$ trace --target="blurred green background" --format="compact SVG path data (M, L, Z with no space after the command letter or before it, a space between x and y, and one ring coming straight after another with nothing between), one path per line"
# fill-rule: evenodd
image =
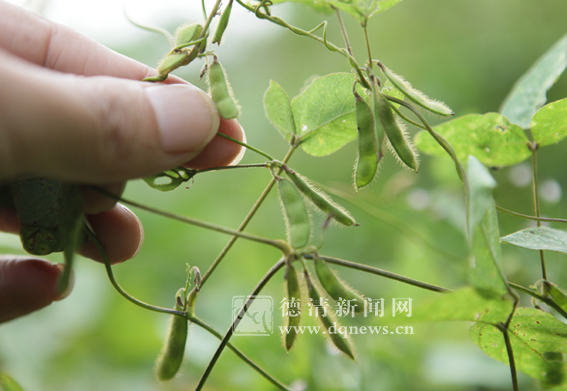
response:
M516 80L557 40L566 33L567 2L559 0L520 1L514 0L406 0L371 20L369 29L373 55L428 95L444 101L459 115L496 111ZM25 390L193 390L219 342L201 329L192 325L181 375L169 383L158 384L152 369L166 332L168 317L138 308L118 295L107 280L103 266L82 258L76 261L74 293L67 299L26 317L0 326L0 368L15 377ZM509 368L485 356L468 338L468 323L414 324L414 335L353 335L358 363L351 362L329 349L321 336L301 336L293 350L286 355L276 326L285 324L277 307L283 296L283 272L278 273L262 293L273 297L275 303L274 320L277 332L267 337L234 337L233 343L282 382L313 390L510 390ZM351 211L362 226L348 229L332 226L325 234L324 254L367 264L452 289L465 284L466 252L462 188L449 160L421 157L420 175L405 171L388 154L384 159L378 180L355 197L369 206L364 208L336 198ZM243 109L240 120L250 143L282 159L287 145L264 117L262 98L271 78L280 84L294 97L311 76L351 70L346 60L317 43L256 19L248 12L236 12L218 53ZM184 284L186 262L205 271L228 241L227 236L174 222L136 210L145 225L145 243L137 258L114 268L118 279L126 290L143 301L172 308L176 291ZM124 196L161 209L236 228L270 179L269 171L256 169L209 173L197 176L193 187L163 194L150 189L141 181L131 181ZM196 314L224 333L231 323L232 296L247 295L279 256L272 248L239 240L200 294ZM353 196L352 171L357 147L353 143L325 158L313 158L298 150L289 165L320 184ZM341 276L367 296L387 300L385 318L344 319L346 325L381 325L391 318L391 299L412 297L414 307L435 298L436 294L374 276L341 268ZM543 214L563 218L567 213L562 191L567 185L565 144L542 149L539 162ZM268 390L274 388L227 350L222 356L207 384L206 390ZM526 163L492 172L498 181L497 204L532 215L530 167ZM126 55L153 66L168 49L165 39L136 29L135 40L102 39L103 43ZM527 286L540 278L537 253L504 245L505 267L510 280ZM247 230L273 239L285 236L277 198L271 194ZM298 4L275 6L272 12L307 30L319 24L324 17ZM366 55L361 27L346 14L344 18L356 57L362 62ZM548 274L555 283L567 285L565 256L549 253ZM172 31L186 19L172 7L168 19L146 17L143 22L163 25ZM525 222L500 214L502 236L527 226ZM22 253L16 236L0 235L0 252ZM206 89L198 79L201 62L174 73ZM567 96L567 79L562 77L548 95L550 102ZM329 41L342 43L334 15L329 15ZM414 232L453 255L449 257L422 242ZM242 163L262 162L261 158L248 151ZM92 20L89 29L103 28L113 30L101 20ZM386 213L402 222L394 227L381 217ZM530 379L521 376L522 389L535 389ZM49 259L61 262L59 254ZM189 20L200 20L197 12Z

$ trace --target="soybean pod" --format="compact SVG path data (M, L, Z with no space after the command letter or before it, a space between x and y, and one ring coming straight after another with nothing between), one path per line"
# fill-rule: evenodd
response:
M298 333L297 328L300 324L301 304L301 291L296 271L292 264L290 262L287 267L286 280L286 287L289 306L288 307L288 317L287 328L289 331L285 336L285 348L288 352L292 347L296 339Z
M355 188L357 191L371 182L377 173L378 164L382 156L382 154L378 147L378 142L375 130L374 119L373 113L369 106L359 94L354 92L356 101L355 106L358 134L358 154L355 171Z
M411 86L412 85L402 77L396 74L379 61L377 65L381 68L385 75L392 84L413 102L433 113L444 116L449 116L454 115L453 111L448 106L442 102L434 100L428 97L420 91Z
M277 177L277 185L279 194L279 198L282 206L286 228L287 240L294 249L301 248L307 245L310 237L311 226L308 212L302 197L296 187L288 179Z
M377 113L377 118L382 124L384 130L387 136L391 146L401 162L410 168L417 172L418 167L417 156L413 146L401 127L396 120L392 108L382 93L376 90L375 98Z
M221 15L217 28L213 37L213 43L218 43L216 44L220 45L222 38L228 24L232 7L233 0L230 0L228 4Z
M159 380L164 381L172 379L177 373L181 365L183 360L188 331L188 321L185 316L173 315L171 320L168 338L160 355L156 364L156 375ZM181 288L176 295L176 304L174 309L178 311L184 311L186 306L184 302L185 289Z
M306 270L305 272L305 278L307 282L310 300L312 304L316 309L318 318L326 330L326 333L330 338L335 347L344 353L353 360L355 360L354 355L347 336L340 333L340 327L337 322L327 310L326 306L317 289L311 280Z
M239 108L233 96L232 91L228 82L223 68L216 57L209 68L208 73L209 92L218 109L219 113L223 118L228 119L236 118L239 114Z
M187 24L180 26L177 30L175 34L175 46L179 46L182 45L187 44L198 39L202 31L203 27L201 24L194 23L196 24Z
M285 165L283 167L287 175L300 192L312 203L319 209L326 214L330 216L336 221L344 225L351 226L359 225L349 213L343 208L330 199L328 195L321 190L317 188L306 179Z
M335 301L339 302L341 306L350 305L355 312L364 312L365 307L367 302L360 294L353 289L349 287L343 282L340 279L324 260L322 260L315 254L313 258L315 266L316 273L320 283L325 290Z

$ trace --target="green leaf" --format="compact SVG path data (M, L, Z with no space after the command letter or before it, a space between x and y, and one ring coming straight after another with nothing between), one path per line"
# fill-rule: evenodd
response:
M272 0L273 5L288 2L295 2L303 4L310 7L319 12L324 13L330 13L334 12L334 11L330 4L325 0Z
M384 11L399 3L402 0L348 0L344 1L340 0L328 0L328 3L339 9L348 13L359 21L360 23L365 24L367 20L376 13Z
M548 313L536 309L522 308L517 310L510 325L510 338L517 369L536 379L540 380L550 386L565 384L565 373L567 373L567 364L562 361L563 354L567 354L567 326ZM473 341L489 356L508 365L508 357L504 339L502 332L493 325L477 323L471 327L470 334Z
M427 305L414 309L412 317L412 321L445 321L449 320L494 323L505 321L511 312L514 304L491 291L481 291L471 287L467 287L444 295Z
M22 387L12 378L8 375L6 373L0 372L0 391L23 391Z
M562 141L567 135L567 99L556 101L545 106L535 114L532 120L531 130L534 140L541 146L551 145Z
M531 152L527 147L529 141L521 127L511 124L503 115L496 113L488 113L483 115L477 114L470 114L444 123L435 127L434 130L443 136L453 147L459 160L464 160L470 155L474 156L486 165L496 167L513 165L521 162L531 156ZM418 148L424 153L436 156L447 156L447 154L426 131L421 131L416 136L414 140Z
M285 139L289 141L291 134L296 134L295 124L289 96L281 86L276 82L272 80L269 87L264 96L264 108L267 118L271 123Z
M512 122L523 128L529 128L532 118L537 111L547 101L546 93L555 83L567 66L567 35L565 35L551 48L542 56L535 63L516 83L502 105L500 112Z
M193 169L189 169L184 167L179 167L172 169L150 176L142 178L148 185L154 189L164 192L171 191L175 189L185 182L186 182L193 178L197 174L197 170ZM166 182L158 183L158 181L165 181Z
M563 253L567 253L567 232L547 227L535 227L533 228L525 229L506 236L501 238L501 241L506 242L521 247L534 250L549 250Z
M546 281L544 283L547 291L550 295L554 302L562 309L567 312L567 293L560 288L556 285Z
M355 100L352 91L355 75L348 73L336 73L314 79L312 83L299 95L292 100L292 109L295 120L295 126L302 138L301 145L305 152L314 156L324 156L333 153L357 137L357 131L355 109Z
M474 157L470 155L468 164L467 225L471 247L469 278L469 282L475 287L482 290L491 290L498 294L504 295L508 289L507 281L502 266L502 257L497 216L492 191L495 186L494 180L483 165Z

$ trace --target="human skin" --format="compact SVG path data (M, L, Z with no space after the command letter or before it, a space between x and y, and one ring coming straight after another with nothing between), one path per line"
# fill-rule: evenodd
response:
M235 162L241 150L240 146L216 135L217 131L242 141L244 134L237 121L222 119L210 97L198 88L172 75L161 84L140 82L144 78L158 74L154 69L117 53L68 28L51 22L40 16L0 0L0 186L24 175L46 176L82 185L98 185L115 194L121 194L128 180L143 177L180 165L193 168L201 168L227 165ZM55 288L62 266L31 257L0 256L0 322L10 320L44 307L63 297ZM105 248L112 263L122 262L135 256L143 242L143 228L137 217L128 208L83 187L82 191L87 218ZM20 223L14 210L0 207L0 231L18 233ZM101 262L100 255L91 242L79 249L83 255Z

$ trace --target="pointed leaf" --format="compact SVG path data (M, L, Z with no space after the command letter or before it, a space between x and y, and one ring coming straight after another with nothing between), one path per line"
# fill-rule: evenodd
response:
M563 99L549 104L545 106L536 113L532 121L531 130L534 140L541 146L551 145L562 141L567 135L567 99Z
M483 115L475 114L467 115L444 123L435 127L434 130L443 136L453 147L459 160L464 160L470 155L474 156L486 165L496 167L514 165L530 157L531 153L527 146L529 141L524 132L520 127L512 124L499 113L488 113ZM436 156L447 156L447 154L426 131L420 131L415 138L415 142L418 148L424 153Z
M555 385L565 384L565 373L567 373L567 364L561 360L563 355L567 353L567 326L548 313L536 309L522 308L517 310L510 325L510 338L517 369L536 379L542 380L548 385ZM489 356L508 365L508 356L502 332L494 326L490 325L477 323L470 328L471 339Z
M567 232L547 227L539 227L535 228L530 228L513 233L502 238L501 241L525 248L535 250L547 250L565 253L567 253Z
M345 1L335 0L329 0L326 2L337 8L348 13L355 18L362 24L366 23L366 20L373 16L376 13L384 11L399 3L402 0L349 0Z
M8 375L6 373L0 372L0 390L3 391L23 391L22 387L12 378Z
M314 79L312 83L299 95L292 100L292 109L295 120L295 126L299 134L304 138L301 145L305 152L314 156L324 156L333 153L357 137L357 131L355 109L355 100L352 91L355 75L348 73L336 73Z
M536 62L516 83L508 96L505 100L500 111L505 116L512 122L523 128L529 128L533 116L546 101L546 93L555 83L567 66L567 35L565 35L541 57Z
M310 7L319 12L324 13L330 13L335 12L331 6L327 1L323 0L272 0L273 5L288 2L295 2L303 4Z
M290 135L296 133L295 124L291 106L290 98L283 88L276 82L272 80L269 87L264 96L264 108L267 118L283 137L290 141Z
M471 287L467 287L444 295L427 305L414 309L412 317L412 321L444 321L448 320L481 322L490 323L497 323L506 320L512 310L513 303L490 291L481 291Z
M504 295L508 291L507 281L502 266L502 257L499 230L496 210L492 193L495 183L485 167L474 157L470 155L468 167L467 223L471 248L469 276L469 282L478 289L485 290L491 290L498 294Z

